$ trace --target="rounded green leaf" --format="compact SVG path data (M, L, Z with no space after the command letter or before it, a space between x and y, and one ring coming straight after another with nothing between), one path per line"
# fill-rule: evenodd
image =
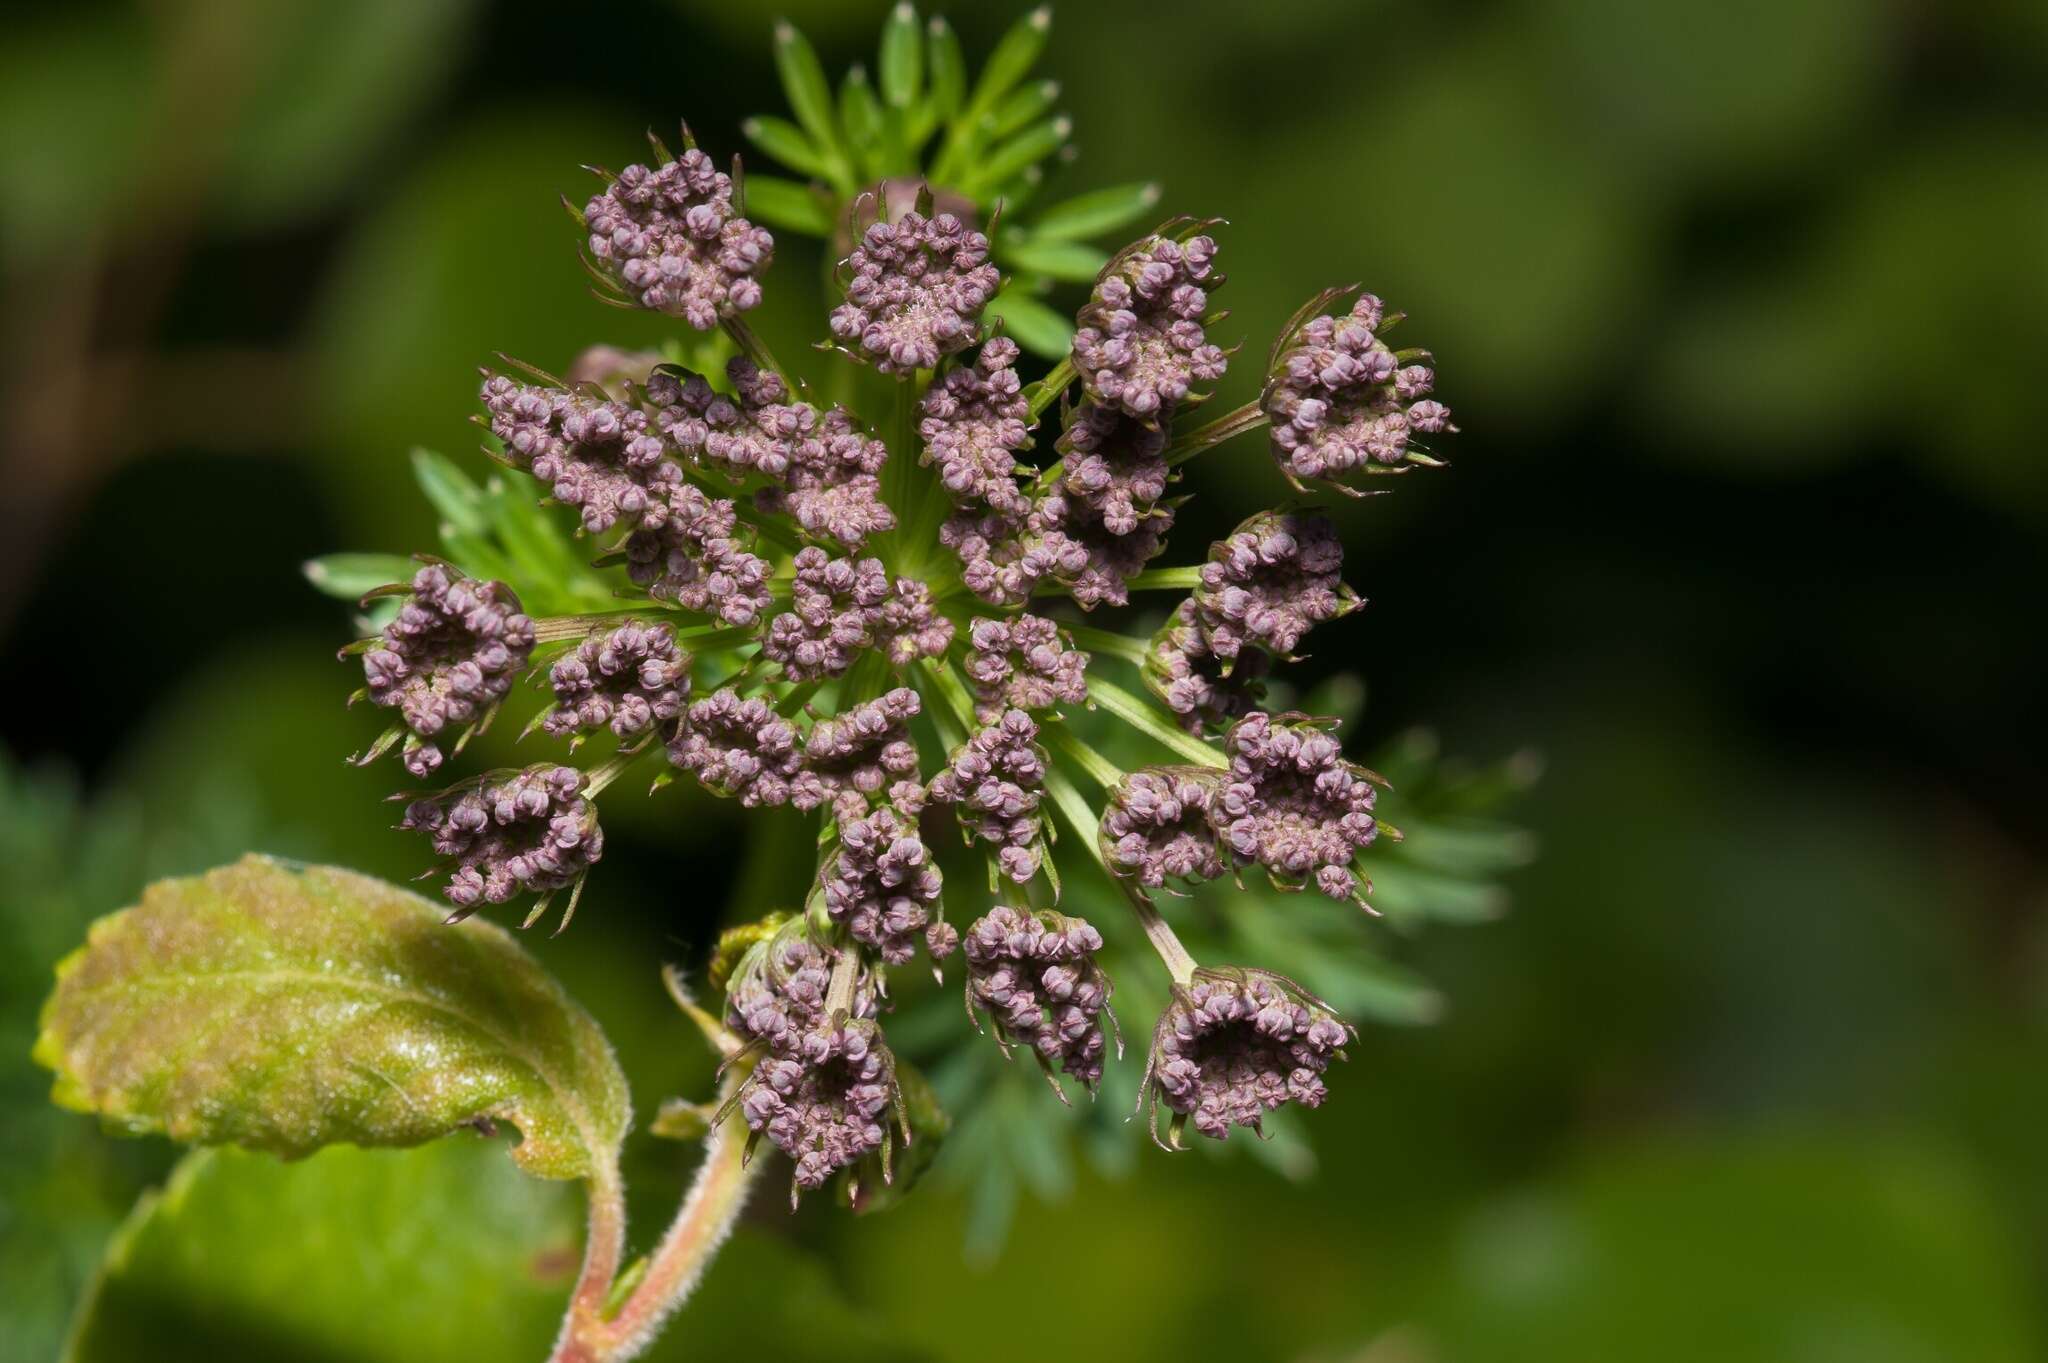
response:
M462 1126L507 1120L522 1133L512 1157L528 1174L576 1178L613 1159L630 1119L627 1085L599 1028L504 930L478 919L444 926L442 908L382 882L335 868L292 866L254 855L201 876L158 882L136 906L94 923L85 945L57 966L57 987L45 1006L34 1057L56 1073L53 1099L134 1134L160 1132L188 1143L238 1145L296 1158L338 1141L374 1147L416 1145Z
M146 1195L110 1244L97 1284L81 1306L64 1363L215 1360L261 1363L314 1360L426 1363L453 1358L537 1359L547 1350L578 1262L579 1218L572 1190L522 1179L480 1142L454 1141L405 1154L334 1148L296 1166L226 1150L188 1155L161 1192Z

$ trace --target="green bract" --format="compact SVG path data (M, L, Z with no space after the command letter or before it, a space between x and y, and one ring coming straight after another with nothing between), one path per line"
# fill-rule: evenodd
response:
M835 254L876 211L866 200L887 190L908 202L905 189L928 183L938 208L972 217L987 231L1007 283L988 310L1025 349L1055 360L1065 355L1074 329L1067 316L1039 300L1057 283L1092 283L1109 254L1085 240L1129 227L1154 211L1161 187L1148 181L1108 187L1042 207L1034 200L1049 170L1073 156L1071 120L1054 112L1058 82L1027 80L1047 41L1052 11L1044 6L1021 18L998 43L978 78L970 82L957 37L940 16L923 26L908 2L893 9L880 36L875 86L859 64L848 70L835 99L814 49L793 25L779 24L775 36L775 61L794 120L771 116L752 117L741 126L755 147L802 179L746 174L746 212L778 230L835 241Z

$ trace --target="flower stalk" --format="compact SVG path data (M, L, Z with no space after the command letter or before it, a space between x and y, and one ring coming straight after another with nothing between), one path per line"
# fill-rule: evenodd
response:
M704 1159L674 1219L622 1303L608 1315L605 1310L619 1272L625 1241L625 1202L616 1164L589 1182L588 1238L584 1265L550 1363L623 1363L647 1349L668 1317L682 1306L727 1238L759 1176L761 1166L747 1161L748 1130L736 1112L715 1124L706 1139ZM752 1068L744 1061L731 1064L719 1092L722 1103L738 1092Z

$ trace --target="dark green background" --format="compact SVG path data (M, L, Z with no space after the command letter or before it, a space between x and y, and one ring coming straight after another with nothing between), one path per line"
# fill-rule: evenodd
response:
M1310 1124L1319 1169L1297 1184L1248 1159L1165 1158L1131 1138L1129 1176L1027 1201L993 1263L962 1253L965 1200L944 1184L871 1221L763 1198L740 1242L751 1271L712 1278L703 1318L775 1355L774 1275L791 1275L809 1318L879 1356L1320 1359L1404 1363L1638 1359L1986 1363L2041 1358L2048 1241L2044 1082L2043 526L2048 526L2048 9L2020 0L1499 1L1467 4L1067 5L1043 68L1062 81L1082 153L1052 193L1157 177L1168 209L1224 216L1225 301L1249 345L1224 388L1241 402L1270 333L1314 289L1357 278L1409 312L1462 426L1452 468L1340 513L1367 611L1321 638L1310 671L1357 668L1371 684L1370 737L1429 722L1457 754L1542 753L1547 773L1520 811L1544 847L1502 921L1398 945L1448 1002L1435 1027L1369 1032ZM217 0L130 10L78 4L12 23L0 57L0 384L0 665L8 679L4 1019L19 1058L52 960L152 874L192 870L252 845L406 877L420 850L386 829L388 775L343 768L374 722L343 711L345 613L302 586L298 562L334 548L409 551L432 534L404 457L418 443L475 461L473 367L499 348L554 369L592 341L649 342L661 328L589 299L555 197L684 116L717 154L739 150L738 120L778 109L765 13L733 5ZM611 823L613 849L569 936L533 944L619 1038L643 1113L705 1072L644 963L695 957L723 917L733 810L675 792ZM0 1333L41 1357L112 1220L167 1159L40 1108L41 1078L9 1061L0 1201ZM1253 439L1200 460L1177 557L1283 489ZM814 249L788 242L759 325L786 355L822 330ZM791 5L834 73L869 54L883 5ZM975 59L1013 13L976 4L952 15ZM656 1149L635 1170L655 1216L682 1157Z

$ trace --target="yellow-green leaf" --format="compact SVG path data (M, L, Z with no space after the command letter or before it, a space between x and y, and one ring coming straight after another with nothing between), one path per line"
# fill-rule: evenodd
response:
M201 876L158 882L138 905L95 922L85 945L57 966L57 986L44 1008L34 1058L55 1073L54 1100L133 1134L161 1132L189 1144L241 1146L295 1158L336 1142L409 1147L464 1126L502 1119L520 1131L512 1157L528 1174L577 1178L612 1160L631 1118L626 1082L600 1029L505 931L480 919L444 926L442 908L382 882L333 867L299 867L254 855Z

